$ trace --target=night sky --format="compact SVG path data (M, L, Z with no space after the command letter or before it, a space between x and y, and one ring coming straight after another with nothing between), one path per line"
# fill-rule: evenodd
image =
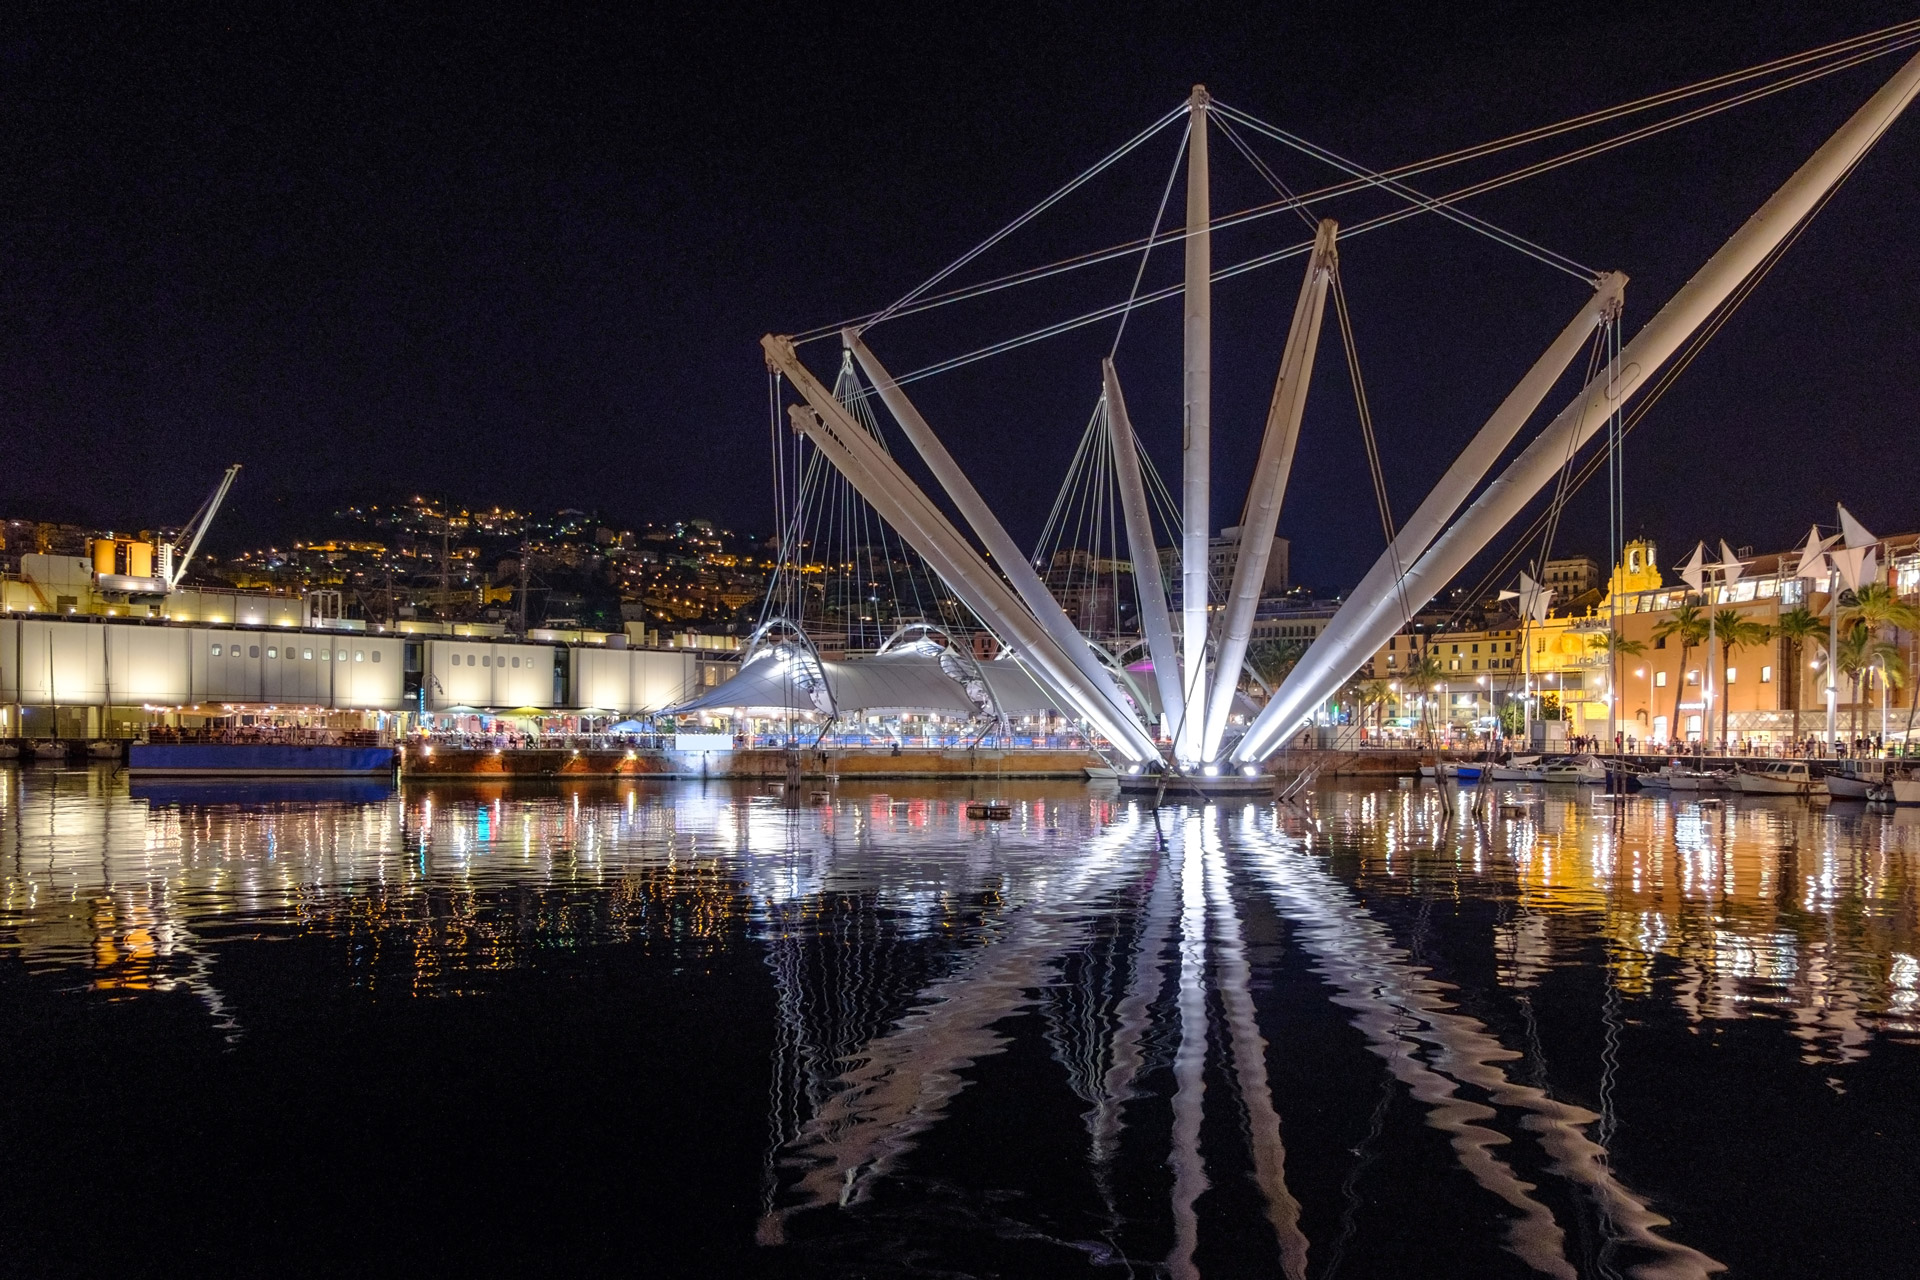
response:
M136 528L184 519L229 460L248 465L216 543L247 546L343 499L433 493L470 503L596 507L620 522L707 515L747 530L771 526L763 331L797 332L880 308L1205 83L1218 98L1379 167L1414 160L1914 17L1912 5L1768 3L1733 5L1087 6L512 7L86 5L15 6L0 23L0 418L4 515L73 514ZM1908 114L1627 445L1629 528L1656 536L1671 564L1699 537L1780 548L1843 501L1878 532L1915 529L1920 407L1920 114ZM1343 268L1395 509L1402 516L1587 294L1580 282L1442 223L1422 218L1345 244ZM1633 331L1901 61L1896 55L1482 199L1470 207L1591 267L1629 272L1627 329ZM1023 542L1036 534L1095 399L1109 324L916 385L919 403ZM1336 334L1329 323L1281 531L1295 540L1295 579L1330 588L1351 584L1382 540ZM1216 286L1215 523L1235 522L1301 269L1298 260ZM877 327L871 345L900 372L1126 296L1130 265ZM1173 158L1173 131L977 264L975 280L1143 235ZM1178 303L1136 314L1118 358L1137 423L1170 480L1178 470ZM1254 172L1215 136L1216 214L1269 198ZM1300 222L1276 217L1216 238L1216 263L1298 240ZM1558 547L1605 555L1598 485L1568 515ZM1259 150L1291 186L1320 186L1331 172L1265 143ZM1176 278L1177 248L1149 267L1149 284ZM838 353L822 343L804 352L827 378ZM1322 211L1347 220L1381 208L1358 202Z

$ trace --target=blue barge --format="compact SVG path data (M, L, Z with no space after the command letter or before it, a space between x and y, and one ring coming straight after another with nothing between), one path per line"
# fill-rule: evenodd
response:
M390 746L207 743L193 744L135 744L130 747L128 765L130 774L145 776L254 777L357 777L391 775L396 765L396 749Z

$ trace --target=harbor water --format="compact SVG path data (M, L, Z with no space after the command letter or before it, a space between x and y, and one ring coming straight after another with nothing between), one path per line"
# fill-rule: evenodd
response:
M1242 798L1153 809L1096 782L843 783L795 808L764 785L685 782L134 781L104 768L0 770L0 1270L9 1275L589 1273L708 1276L1786 1276L1902 1273L1920 1240L1920 812L1756 797L1603 796L1594 788L1505 786L1481 814L1416 781L1325 787L1293 804ZM968 818L979 799L1007 801L1006 821Z

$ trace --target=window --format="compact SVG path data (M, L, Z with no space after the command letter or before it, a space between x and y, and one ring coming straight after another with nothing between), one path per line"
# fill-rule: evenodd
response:
M1471 663L1472 669L1478 670L1480 666L1480 661L1477 659L1473 659Z
M222 645L215 643L211 645L211 657L222 657Z
M1389 653L1387 657L1387 664L1390 668L1397 664L1397 654Z
M269 646L266 653L267 659L277 659L279 655L277 647L273 646Z
M376 664L382 662L382 656L381 651L376 650L372 652L371 659Z
M297 656L296 652L291 646L285 650L285 658L290 661L295 660Z
M467 655L466 661L466 665L470 667L474 666L476 663L476 656L471 653Z
M354 662L363 662L365 659L365 651L356 649L354 652Z
M313 650L309 648L302 649L302 659L309 661L313 660Z
M1685 683L1691 685L1697 684L1699 680L1699 671L1697 670L1688 671L1685 676Z
M1479 653L1479 645L1476 643L1471 646L1471 652L1476 654ZM1477 662L1474 666L1478 666Z
M260 647L257 645L250 645L248 649L248 658L258 658L260 655Z
M1760 679L1761 683L1771 683L1773 674L1771 665L1766 665L1761 668Z
M483 656L481 660L481 667L487 667L491 665L491 659L487 656Z
M511 659L511 664L512 668L517 669L521 666L521 662L520 658L516 656Z
M1725 683L1731 685L1737 681L1737 668L1730 666L1726 668Z
M347 661L348 654L346 650L343 649L336 652L336 657L338 661L343 662Z
M329 661L331 657L331 651L324 649L320 650L320 659L323 661Z
M1663 671L1655 672L1655 685L1660 688L1664 688L1668 685L1667 673Z

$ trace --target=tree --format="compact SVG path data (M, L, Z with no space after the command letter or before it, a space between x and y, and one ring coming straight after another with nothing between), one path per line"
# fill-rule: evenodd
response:
M1763 644L1773 636L1771 628L1744 615L1734 608L1723 608L1716 612L1713 619L1713 630L1721 643L1723 656L1720 665L1723 673L1728 664L1726 659L1735 649ZM1726 690L1721 689L1721 743L1724 750L1728 740L1728 724L1730 700Z
M1898 640L1898 631L1920 632L1920 610L1902 600L1886 582L1872 582L1852 594L1853 604L1842 611L1840 624L1845 627L1854 622L1863 623L1884 639ZM1890 670L1883 667L1883 674L1891 688L1904 687L1904 668L1900 678L1892 678ZM1912 702L1910 698L1909 731L1912 718ZM1890 637L1884 633L1889 630L1895 634Z
M1843 631L1858 621L1875 631L1890 629L1911 631L1920 630L1920 610L1900 599L1885 582L1873 582L1852 593L1853 603L1842 610L1840 622Z
M1681 644L1680 669L1675 684L1673 717L1670 723L1669 741L1680 741L1681 727L1680 711L1686 680L1686 670L1691 651L1707 638L1709 626L1708 617L1696 606L1688 604L1675 609L1672 615L1655 626L1654 635L1658 639L1678 638Z
M1270 689L1276 687L1294 667L1306 649L1306 643L1298 639L1263 639L1250 644L1244 663Z
M1645 654L1647 646L1644 641L1628 638L1613 630L1594 635L1590 642L1591 646L1610 657L1636 657Z
M1377 734L1382 728L1381 719L1384 708L1394 695L1385 681L1372 679L1352 682L1346 691L1363 722L1368 710L1374 713L1374 727Z
M1421 696L1421 716L1423 728L1430 733L1428 701L1425 696L1433 684L1444 677L1445 671L1440 659L1430 651L1425 652L1404 671L1401 678L1406 686L1404 692L1411 692Z
M1891 687L1905 687L1906 665L1897 645L1878 637L1864 621L1857 620L1841 634L1837 651L1832 658L1837 672L1849 680L1852 690L1852 737L1860 737L1861 686L1873 668L1878 667Z
M1608 657L1608 683L1609 695L1615 707L1621 706L1619 668L1621 659L1643 656L1648 646L1644 641L1628 638L1613 629L1591 637L1590 646Z
M1774 630L1776 635L1788 642L1788 678L1786 692L1792 706L1792 735L1797 744L1800 736L1802 661L1805 642L1810 639L1818 640L1826 633L1826 625L1803 604L1780 615Z

